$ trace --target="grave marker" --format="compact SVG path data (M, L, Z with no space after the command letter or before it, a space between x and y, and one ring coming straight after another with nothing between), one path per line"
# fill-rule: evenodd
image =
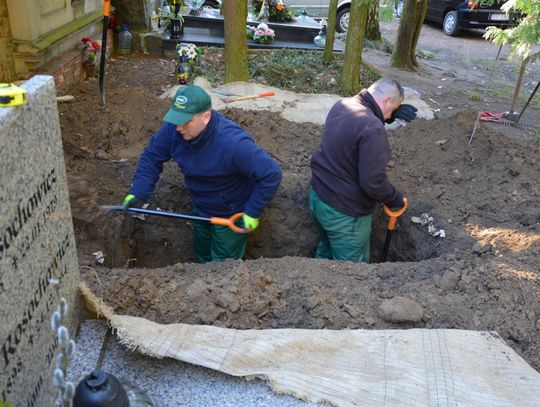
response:
M50 281L54 274L60 277L59 292L70 304L69 319L64 323L72 334L78 323L77 289L79 278L78 267L68 194L58 112L53 78L49 76L36 76L19 86L28 91L26 105L13 108L0 108L0 295L2 307L0 319L0 401L9 402L14 406L52 406L56 394L51 382L55 359L58 348L55 336L50 327L50 317L59 301L59 294Z

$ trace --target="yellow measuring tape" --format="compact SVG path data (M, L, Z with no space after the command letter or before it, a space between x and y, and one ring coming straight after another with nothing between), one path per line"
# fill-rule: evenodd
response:
M0 107L13 107L22 105L27 103L26 95L27 91L13 84L7 83L0 83Z

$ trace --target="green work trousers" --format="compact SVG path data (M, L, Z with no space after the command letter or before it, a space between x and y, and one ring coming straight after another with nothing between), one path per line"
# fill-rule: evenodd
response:
M242 259L246 250L247 242L247 234L240 234L233 231L229 228L225 226L214 225L208 222L198 221L193 221L193 237L196 256L200 263L205 263L211 261L221 261L228 258L237 259Z
M310 195L310 209L320 234L320 239L315 257L319 258L369 263L370 259L370 243L372 219L372 214L358 217L353 217L345 214L333 208L321 200L315 191L311 190Z

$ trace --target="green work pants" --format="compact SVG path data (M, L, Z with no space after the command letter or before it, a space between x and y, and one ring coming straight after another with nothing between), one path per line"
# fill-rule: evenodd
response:
M237 259L242 259L246 250L247 242L247 234L240 234L233 231L229 228L225 226L214 225L208 222L198 221L193 221L193 237L196 256L199 262L203 263L211 261L221 261L228 258Z
M315 191L311 190L310 195L310 209L320 234L320 239L315 257L319 258L369 263L370 259L370 240L371 234L372 214L358 217L353 217L345 214L333 208L321 200Z

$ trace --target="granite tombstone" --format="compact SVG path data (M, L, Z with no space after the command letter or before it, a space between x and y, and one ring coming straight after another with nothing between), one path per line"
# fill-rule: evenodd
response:
M73 333L78 322L77 291L79 276L67 186L57 105L53 78L49 76L36 76L19 86L27 91L28 103L22 106L0 108L0 295L2 307L0 315L0 401L17 406L52 406L56 395L52 383L55 358L58 348L56 337L50 326L50 318L62 296L68 301L70 310L64 325ZM57 276L61 282L57 286L51 284L52 276Z

